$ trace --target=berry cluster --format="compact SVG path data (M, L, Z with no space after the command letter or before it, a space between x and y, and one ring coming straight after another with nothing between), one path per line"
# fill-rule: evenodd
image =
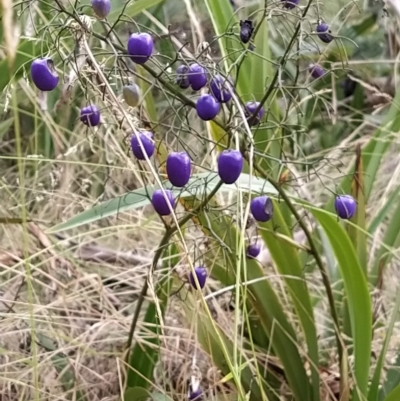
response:
M211 72L199 62L180 64L176 70L176 85L183 89L190 89L196 92L203 91L197 99L195 106L198 117L205 121L213 120L235 95L235 83L231 77ZM172 185L179 188L185 187L191 178L192 166L190 156L185 152L171 152L168 156L166 162L166 170L168 178ZM242 153L238 150L232 149L226 149L220 153L217 161L218 175L223 183L229 185L234 184L240 177L243 167L244 161ZM33 61L30 69L32 81L39 90L47 92L55 89L59 82L59 77L51 58L43 57ZM132 33L129 38L127 44L127 52L132 62L141 65L146 63L152 55L154 48L153 37L147 33ZM132 154L139 160L146 160L154 155L155 145L152 131L142 131L132 134L131 141ZM250 204L250 210L253 217L257 222L266 223L272 219L274 211L274 205L272 199L264 194L253 198ZM165 189L158 189L153 192L151 202L156 212L161 216L168 216L175 207L175 201L173 191ZM335 198L335 209L338 216L343 219L350 219L356 214L356 201L349 195L340 195ZM250 101L244 104L243 110L250 126L259 125L265 114L264 107L255 101ZM99 126L101 119L101 112L94 103L82 108L80 114L80 119L83 124L92 127ZM124 100L129 107L136 107L140 103L141 93L137 84L123 86L122 95ZM111 10L111 0L91 0L91 5L94 13L98 19L106 19ZM196 279L191 271L188 282L196 289L204 288L207 276L207 271L202 265L194 268ZM239 38L245 44L251 42L255 29L251 20L240 21L240 31ZM317 37L323 42L328 44L334 39L328 25L324 22L319 22L316 28ZM325 75L324 69L319 64L310 64L309 73L313 79L319 79ZM256 243L248 245L246 252L247 259L255 259L260 253L260 246ZM290 10L298 6L300 0L281 0L283 7Z

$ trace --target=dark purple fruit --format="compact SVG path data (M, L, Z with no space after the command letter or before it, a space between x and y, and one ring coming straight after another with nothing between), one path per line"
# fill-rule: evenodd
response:
M174 197L172 192L169 190L165 189L164 191L166 195L166 198L164 195L162 189L157 189L159 190L155 190L152 196L152 204L154 209L158 214L162 216L166 216L170 214L171 213L170 208L174 209L175 205Z
M221 103L225 103L232 99L232 95L233 89L232 85L231 80L225 78L220 75L216 75L211 81L210 85L212 93L217 100L217 101Z
M264 109L262 106L257 115L253 122L250 121L251 117L254 113L260 104L260 103L255 101L251 101L246 103L245 108L245 113L248 118L249 118L249 125L257 125L263 117L264 115Z
M189 397L188 397L190 401L195 401L193 400L199 401L202 395L202 390L199 388L197 388L194 392L193 390L189 392Z
M82 108L80 114L80 120L86 125L91 126L95 126L99 125L100 121L100 117L101 115L96 105L90 105Z
M267 222L272 218L274 209L273 203L270 197L263 195L265 196L259 196L254 198L251 202L250 206L250 210L255 220L261 222Z
M204 94L199 97L196 103L196 110L198 115L202 120L207 121L211 120L216 117L220 110L220 105L213 96L208 94Z
M173 152L168 155L166 162L166 169L169 181L176 187L184 187L188 182L190 178L191 172L191 161L189 155L185 152Z
M39 90L44 91L50 91L54 90L57 86L59 81L59 77L55 69L54 64L51 58L46 57L34 60L31 64L30 71L32 80L35 85Z
M299 1L300 0L281 0L282 3L284 8L291 9L295 8L298 5Z
M188 70L187 74L189 82L193 90L197 91L204 87L207 83L207 72L205 68L200 65L196 63L192 64L191 64Z
M110 13L111 7L111 1L109 0L91 0L91 5L94 12L96 16L100 19L105 19L108 15Z
M177 76L176 81L177 85L183 89L187 89L190 85L190 84L187 73L188 73L189 67L183 64L184 65L180 65L177 69Z
M242 21L241 19L240 24L240 40L245 44L249 42L254 31L253 22L250 20L246 20Z
M336 196L334 204L336 212L339 217L343 219L351 219L354 215L355 214L357 209L357 205L355 199L350 195L339 195L337 196Z
M196 276L200 286L200 289L204 288L206 282L207 276L207 271L204 267L200 266L194 268ZM195 281L192 271L191 271L189 275L189 281L193 288L198 289L198 287Z
M251 244L247 247L246 252L246 254L247 258L252 259L256 258L260 253L261 249L261 248L256 242L255 244Z
M154 46L153 38L147 33L133 33L130 37L128 41L127 49L128 53L131 57L132 61L137 64L142 64L146 63L152 54Z
M325 73L324 69L318 64L311 64L309 67L309 72L311 76L315 79L317 79L323 76Z
M322 22L317 25L316 31L318 34L319 39L325 43L329 43L333 40L333 36L330 34L331 32L329 28L329 25L323 22Z
M353 95L355 91L357 86L357 82L353 80L350 76L348 76L342 81L341 85L343 89L343 93L345 98L349 97Z
M221 152L218 158L218 173L222 181L226 184L233 184L239 177L242 171L243 165L243 156L238 150L228 149Z
M142 131L138 133L146 154L149 159L155 151L155 145L153 139L153 134L148 131ZM131 145L132 151L135 157L140 160L145 160L145 156L140 145L139 140L136 134L133 134L131 138Z

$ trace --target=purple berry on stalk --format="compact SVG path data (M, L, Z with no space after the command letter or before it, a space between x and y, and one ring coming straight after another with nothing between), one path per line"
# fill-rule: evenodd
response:
M211 86L211 90L214 96L217 100L217 101L221 103L227 103L230 99L231 101L233 88L232 87L231 80L225 78L220 75L216 75L211 81L210 86Z
M243 158L242 153L236 150L228 149L221 152L218 158L218 173L222 181L226 184L233 184L239 177L242 171L243 165Z
M33 82L38 89L42 91L51 91L55 89L59 81L59 77L55 69L54 64L51 58L46 57L44 58L39 58L35 60L31 63L30 71Z
M323 76L325 73L324 69L318 64L311 64L309 67L309 72L311 76L315 79L317 79Z
M240 24L240 40L245 44L249 42L254 31L253 22L250 20L246 20L242 21L241 19Z
M164 191L166 195L166 198L164 195L162 189L157 189L159 190L155 190L152 196L152 200L151 200L154 210L161 216L165 216L170 215L171 211L169 205L170 205L172 209L175 207L175 203L173 193L169 190L165 189Z
M220 110L220 105L212 95L208 94L204 94L197 99L196 106L196 110L198 115L202 120L207 121L211 120L216 117Z
M207 72L205 68L200 65L196 63L190 65L187 73L189 82L193 90L197 91L204 87L207 83Z
M329 25L323 22L322 22L317 25L316 31L318 34L319 39L325 43L329 43L333 40L333 36L330 34L331 32L329 28Z
M190 391L188 397L190 401L199 400L202 395L202 390L199 388L198 388L194 391Z
M169 181L176 187L184 187L188 182L190 178L191 172L191 161L189 155L185 152L173 152L168 155L166 162L166 169Z
M132 61L137 64L142 64L146 63L152 54L154 46L153 38L147 33L133 33L130 37L128 41L127 49L128 53L131 57Z
M298 5L299 1L300 0L281 0L282 3L284 8L291 9L295 8Z
M190 85L190 83L187 75L189 68L189 67L183 64L184 65L180 65L177 69L177 75L176 82L179 87L183 89L187 89Z
M138 133L146 155L149 159L155 151L155 145L152 139L154 135L148 131L142 131ZM136 134L133 134L131 138L131 145L132 151L135 157L140 160L145 160L145 156L140 145L139 140Z
M251 202L250 206L250 210L255 220L261 222L267 222L272 218L274 209L273 203L270 197L263 195L265 196L259 196L254 198Z
M200 266L194 268L197 279L199 283L200 289L204 288L206 282L207 276L207 271L204 267ZM192 270L189 275L189 281L193 288L198 289L198 287L195 281L194 274L193 276Z
M250 101L245 104L245 113L248 118L250 118L254 113L260 104L259 102L254 101ZM264 115L264 109L262 106L261 108L257 114L256 118L254 120L251 124L251 125L255 125L258 124L263 117Z
M261 248L257 243L248 245L246 251L246 255L248 259L254 259L260 254Z
M95 126L99 125L100 121L100 117L101 115L96 105L90 105L82 108L80 114L80 120L86 125L94 127Z
M111 1L109 0L91 0L91 5L93 10L95 14L99 19L103 19L107 17L110 12L111 8Z
M351 219L354 215L355 214L357 209L357 205L355 199L350 195L339 195L337 196L336 196L334 204L336 212L339 217L343 219Z

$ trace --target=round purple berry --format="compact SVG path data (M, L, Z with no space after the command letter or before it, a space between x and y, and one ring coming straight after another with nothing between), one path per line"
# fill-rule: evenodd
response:
M193 90L197 91L204 87L207 83L207 72L205 68L200 65L196 63L190 65L187 73L188 79L189 82Z
M96 105L90 105L82 108L80 114L80 120L86 125L91 126L95 126L99 125L100 121L100 117L101 115Z
M201 396L202 396L202 390L199 388L197 388L197 389L193 391L193 390L189 392L189 396L188 397L190 401L194 401L195 400L199 401Z
M142 131L138 134L146 155L149 159L155 151L155 145L153 141L153 134L148 131ZM136 134L133 134L131 138L131 145L132 151L135 157L140 160L145 160L145 156L140 145L138 137Z
M252 259L256 258L260 253L261 249L261 247L260 247L257 243L248 245L246 250L246 254L247 258Z
M138 85L137 84L133 84L131 85L127 85L123 87L122 91L123 97L125 101L128 105L132 107L136 107L139 104L141 95L141 91Z
M357 205L355 199L350 195L340 195L336 196L334 204L336 212L339 217L343 219L351 219L354 215L356 213Z
M214 96L217 100L217 101L221 103L225 103L231 100L232 96L233 87L230 81L232 80L224 78L220 75L216 75L211 81L210 86L211 86L211 90Z
M164 216L170 215L171 211L170 210L170 205L172 209L175 207L175 203L173 193L169 190L165 189L164 191L166 195L166 198L164 195L162 189L157 189L159 190L155 190L152 196L152 204L154 209L159 215Z
M243 165L243 157L240 151L235 150L231 149L228 149L221 152L218 158L218 173L222 181L226 184L233 184L239 177L242 171Z
M245 44L249 42L254 31L253 21L251 20L246 20L242 21L241 19L240 24L240 32L239 37L240 35L240 40Z
M55 69L53 61L51 58L46 57L34 60L31 64L30 71L33 82L38 89L42 91L51 91L55 89L59 81L59 77Z
M96 16L100 19L105 19L108 15L110 13L111 7L111 1L109 0L91 0L91 5L94 12Z
M284 8L291 9L295 8L298 5L299 1L300 0L281 0L282 3Z
M189 155L185 152L173 152L168 155L166 162L166 169L169 181L176 187L184 187L188 182L190 178L191 172L191 161Z
M245 103L245 113L248 118L252 118L251 117L254 113L260 104L260 102L252 101ZM257 114L256 118L254 120L250 125L257 125L263 117L265 112L263 107L261 107L261 108Z
M220 110L220 105L212 95L208 94L204 94L199 97L196 103L196 110L198 115L202 120L207 121L211 120L216 117Z
M207 271L204 267L200 266L194 268L196 276L200 286L200 289L204 288L206 282L207 276ZM192 270L189 275L189 281L193 288L198 289L196 282L192 272Z
M311 76L315 79L317 79L323 76L325 73L324 69L318 64L311 64L309 67L309 72Z
M317 25L316 31L318 34L319 39L325 43L329 43L333 40L333 36L330 34L331 32L329 28L329 25L323 22L322 22Z
M251 202L250 206L250 210L255 220L261 222L267 222L272 218L274 209L273 203L270 197L263 195L265 196L259 196L254 198Z
M179 87L183 89L187 89L190 85L190 83L188 77L188 73L189 67L183 64L184 65L180 65L177 69L177 73L176 82Z
M132 61L137 64L142 64L146 63L152 54L154 46L153 38L147 33L133 33L130 37L128 41L127 49L128 53L131 57Z

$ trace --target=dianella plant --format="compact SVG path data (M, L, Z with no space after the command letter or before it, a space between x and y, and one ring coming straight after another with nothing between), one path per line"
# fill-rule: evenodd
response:
M34 1L3 5L1 84L7 117L1 124L0 138L15 135L14 157L21 180L46 161L94 165L91 188L79 196L91 199L91 206L64 218L61 214L47 222L43 232L53 238L84 235L93 226L100 231L127 214L143 211L143 227L152 219L160 222L161 231L147 235L157 242L138 295L130 312L124 350L118 355L122 369L118 398L125 400L158 399L281 401L400 401L400 363L397 326L400 297L395 283L400 224L399 186L396 165L382 188L381 172L400 129L400 97L395 80L388 91L373 81L374 76L397 77L397 42L388 26L397 24L396 10L386 14L379 6L353 2L332 5L313 0L230 0ZM220 374L219 385L205 387L195 375L188 374L186 392L177 394L165 377L165 391L154 385L154 372L165 346L165 317L171 302L177 303L197 345ZM233 314L229 325L220 324L209 304L223 294L228 296ZM126 190L110 196L108 176L121 167L134 183ZM30 96L33 131L27 134L21 131L22 90ZM74 389L73 377L63 389L79 399L90 399L90 393ZM22 161L35 153L30 173ZM13 26L25 32L16 38L8 33ZM195 365L197 355L189 355Z

